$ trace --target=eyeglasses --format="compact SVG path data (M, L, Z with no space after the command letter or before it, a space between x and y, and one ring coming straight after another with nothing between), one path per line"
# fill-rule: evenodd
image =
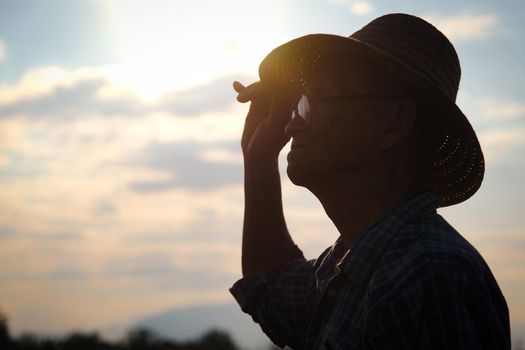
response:
M351 95L329 96L325 96L314 98L309 97L304 93L299 100L295 108L293 109L291 117L293 119L297 117L301 117L305 123L305 127L307 127L311 124L312 116L312 111L316 110L318 104L330 102L339 102L360 101L364 101L372 99L391 99L395 100L399 98L391 95L379 94L359 94Z

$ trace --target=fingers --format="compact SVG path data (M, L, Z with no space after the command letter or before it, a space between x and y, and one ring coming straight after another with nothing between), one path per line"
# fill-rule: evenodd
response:
M233 87L235 91L239 93L243 92L246 88L243 84L238 81L234 81L233 83Z
M251 101L256 98L261 96L266 93L266 92L259 81L253 83L247 86L245 86L241 83L237 81L233 81L233 86L234 90L238 93L237 98L239 102L243 103Z

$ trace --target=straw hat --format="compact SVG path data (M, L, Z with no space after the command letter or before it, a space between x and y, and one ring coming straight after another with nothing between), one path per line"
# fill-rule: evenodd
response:
M439 139L425 183L425 189L432 191L440 196L439 206L448 206L462 202L471 197L480 187L484 174L484 158L476 134L466 117L455 102L459 85L461 71L458 57L451 43L441 32L429 23L420 18L405 14L388 14L374 20L358 31L348 37L326 34L313 34L297 38L273 50L262 62L259 68L260 79L264 83L277 88L284 85L299 88L303 87L321 65L324 59L337 55L360 56L377 62L387 67L390 72L401 79L417 93L417 99L425 104L430 114L422 116L433 125L433 131Z

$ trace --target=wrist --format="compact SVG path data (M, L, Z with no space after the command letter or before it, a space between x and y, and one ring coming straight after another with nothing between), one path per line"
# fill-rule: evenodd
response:
M245 170L250 171L262 171L270 169L274 169L278 167L278 155L272 156L274 155L270 155L248 156L244 155L244 166Z
M252 159L245 159L244 166L244 172L245 180L253 184L254 182L259 183L262 181L264 182L280 180L280 176L278 162L278 158L260 158L256 159L250 158Z

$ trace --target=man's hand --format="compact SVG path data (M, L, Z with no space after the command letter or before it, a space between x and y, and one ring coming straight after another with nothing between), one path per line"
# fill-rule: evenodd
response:
M234 82L233 87L238 92L237 101L242 102L252 102L246 119L241 142L244 156L245 180L245 206L243 230L242 271L244 276L259 272L269 272L280 268L287 262L302 255L293 242L287 230L282 207L280 176L278 166L278 155L289 139L285 134L284 129L290 118L294 99L292 94L281 91L271 91L260 82L253 83L247 87L238 82Z
M256 82L246 87L238 81L234 81L233 87L238 94L237 101L244 103L250 101L250 108L246 119L241 142L245 163L255 164L266 161L276 159L282 149L289 140L283 130L290 119L292 107L294 102L292 94L286 91L272 92L260 82Z

